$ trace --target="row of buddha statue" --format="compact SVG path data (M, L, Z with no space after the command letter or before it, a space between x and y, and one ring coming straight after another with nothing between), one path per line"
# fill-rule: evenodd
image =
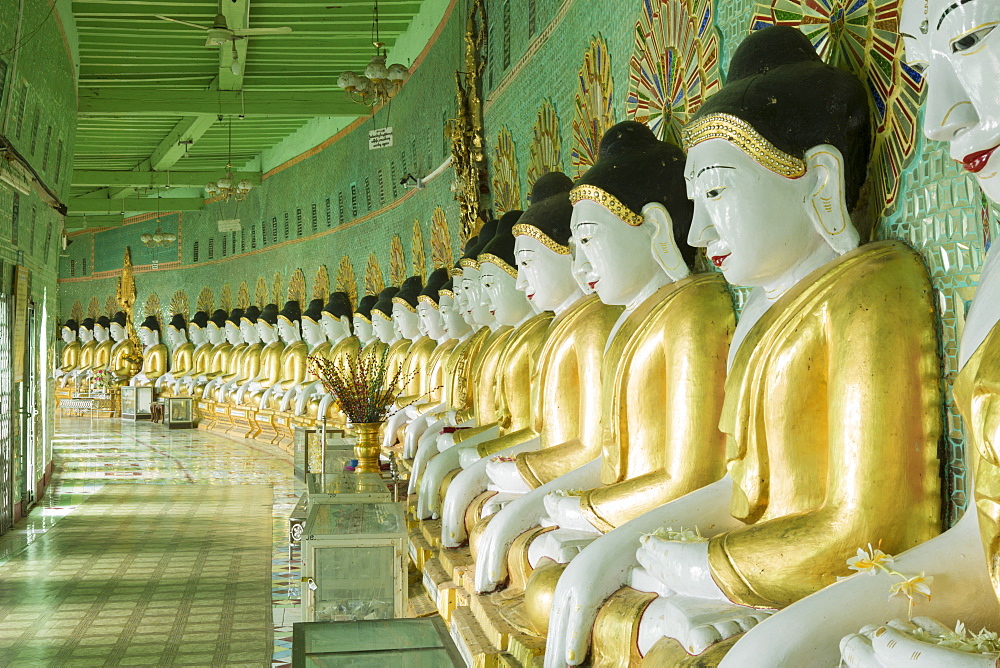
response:
M428 582L441 573L472 596L467 604L495 650L527 661L544 651L545 666L708 665L995 665L998 647L957 642L945 625L1000 631L1000 517L997 322L1000 318L996 250L990 252L964 329L954 396L966 421L976 501L955 528L944 527L941 459L943 383L933 287L920 255L900 241L867 241L871 230L860 228L873 141L866 86L848 72L823 62L802 32L786 26L752 32L734 53L726 83L683 128L683 149L658 140L644 124L623 121L604 134L596 163L574 182L555 171L536 180L528 208L489 222L466 245L437 304L438 313L464 320L434 346L419 339L389 347L421 381L403 395L385 429L383 447L398 449L410 471L411 510L421 525L413 537ZM1000 99L984 81L1000 62L1000 8L986 0L950 4L930 0L930 10L907 1L902 25L914 68L928 77L927 135L953 144L952 152L986 184L1000 169L991 154L1000 137ZM728 285L749 288L738 319ZM454 600L441 597L442 614L456 614ZM920 594L933 580L933 598Z

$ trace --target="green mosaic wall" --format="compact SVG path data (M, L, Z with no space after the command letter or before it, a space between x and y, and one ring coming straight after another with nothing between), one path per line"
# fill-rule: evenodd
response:
M31 166L48 189L64 202L69 185L76 116L75 74L72 55L73 25L62 23L63 16L46 0L24 0L21 39L17 39L18 3L5 4L0 15L0 133ZM37 366L30 370L38 378L46 378L56 354L57 268L62 223L60 215L34 192L26 196L0 183L0 297L11 295L13 279L13 266L18 263L31 271L30 293L38 329L35 347L38 351ZM17 501L27 481L37 481L42 477L45 464L51 459L52 409L52 384L40 383L36 401L47 404L36 419L36 470L27 473L21 452L15 447L15 492ZM15 424L15 442L20 436L19 425ZM60 10L68 8L68 3L60 3Z
M215 219L235 217L233 205L212 205L202 212L162 218L163 229L177 229L182 239L178 268L139 273L139 303L155 291L164 305L175 291L185 289L193 303L200 287L230 284L234 293L240 281L246 280L252 290L258 276L287 275L299 267L310 280L318 265L325 262L332 277L342 254L350 256L360 282L369 252L380 253L383 270L388 266L388 239L400 233L408 253L410 229L414 217L426 225L435 206L445 207L456 244L457 209L448 190L449 175L402 201L391 185L402 173L426 174L446 157L441 125L453 113L453 71L461 66L461 38L467 2L460 2L439 40L391 110L398 146L375 154L367 151L367 123L324 151L271 178L239 208L245 226L236 241L240 253L223 259ZM572 118L583 52L597 34L607 42L616 121L623 120L633 33L642 0L486 0L489 29L485 114L486 138L490 156L502 128L510 132L514 142L522 207L526 203L532 129L541 104L551 102L558 116L563 170L571 174ZM904 175L899 205L876 228L877 238L902 238L921 252L930 269L941 315L941 334L946 390L956 374L956 349L984 254L986 229L996 238L996 215L986 215L974 181L950 160L943 145L921 141ZM113 294L114 278L99 275L120 266L122 247L155 225L149 221L122 229L79 235L61 266L61 310L66 313L74 301ZM963 426L950 401L944 408L947 423L941 456L952 502L946 520L954 521L966 507L966 480ZM716 0L714 17L721 36L721 58L724 68L747 31L755 0ZM261 230L277 218L280 242L262 246ZM250 225L257 225L257 249L248 248ZM311 206L318 204L318 233L312 234ZM302 208L305 232L297 234L297 209ZM85 258L89 269L70 278L70 260L78 272ZM152 261L145 249L136 251L136 263ZM358 188L357 211L351 206L351 183ZM327 224L325 198L332 198L331 221ZM213 243L213 260L205 260L207 243ZM284 216L289 216L290 233L284 235ZM100 274L91 280L80 279L93 270ZM199 261L193 259L194 243L199 247ZM374 121L384 125L385 110ZM233 239L228 239L227 252L232 253Z

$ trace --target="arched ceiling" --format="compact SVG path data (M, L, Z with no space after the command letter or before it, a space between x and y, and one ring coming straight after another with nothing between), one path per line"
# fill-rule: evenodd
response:
M156 194L177 199L162 209L189 210L201 207L201 186L225 172L231 132L233 166L256 184L260 180L260 155L319 117L330 127L344 127L368 109L347 99L335 83L340 71L362 71L374 52L371 35L373 0L88 0L73 0L72 7L79 39L79 115L67 228L115 224L122 216L157 210ZM379 0L380 38L386 44L392 61L394 44L401 35L424 44L432 36L407 32L423 4L443 5L439 0ZM210 28L221 8L230 29L292 27L292 34L249 37L235 41L235 65L233 44L206 46L207 31L155 18L159 14Z

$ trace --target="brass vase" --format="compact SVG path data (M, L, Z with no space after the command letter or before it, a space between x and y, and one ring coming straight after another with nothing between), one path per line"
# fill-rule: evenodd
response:
M354 449L358 464L355 470L360 473L381 473L380 464L381 444L380 431L385 422L375 422L371 423L354 423L353 428L356 435L356 441Z

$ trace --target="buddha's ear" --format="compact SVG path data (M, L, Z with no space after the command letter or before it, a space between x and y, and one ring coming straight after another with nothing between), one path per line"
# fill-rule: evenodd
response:
M688 276L691 272L678 247L673 230L673 221L668 211L662 204L654 202L646 204L642 211L644 222L651 229L651 241L654 258L672 281L678 281Z
M805 178L811 179L811 186L805 202L807 212L816 230L837 254L844 254L858 247L859 235L852 222L846 207L845 186L845 162L840 151L831 145L818 145L805 152L805 159L807 170Z

